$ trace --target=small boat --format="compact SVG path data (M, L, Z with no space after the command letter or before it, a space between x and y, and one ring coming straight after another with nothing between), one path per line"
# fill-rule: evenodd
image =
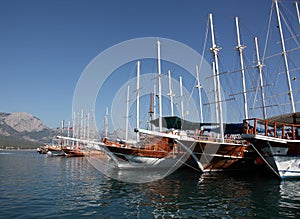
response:
M66 155L64 151L62 150L63 146L57 146L49 145L48 148L48 152L46 153L52 156L64 156Z
M47 155L52 156L65 156L65 152L63 151L63 147L65 147L65 142L63 140L55 138L53 138L52 141L51 145L47 145L47 149L48 149Z
M271 171L281 178L291 178L300 177L300 122L299 124L300 112L296 113L292 113L284 115L277 116L269 119L264 120L255 118L246 120L244 122L248 128L245 130L245 134L242 135L244 139L248 140L249 142L253 143L255 149L261 157L267 164Z
M103 152L98 150L86 148L84 147L63 147L63 149L62 149L64 152L66 157L78 157L95 156L103 156L106 154Z
M47 154L48 150L48 145L43 145L37 148L37 152L40 154Z

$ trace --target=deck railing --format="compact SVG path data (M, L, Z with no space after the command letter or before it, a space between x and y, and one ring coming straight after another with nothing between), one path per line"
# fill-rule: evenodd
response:
M277 138L288 139L295 140L300 139L300 124L291 124L266 120L256 118L252 118L250 119L245 119L243 122L243 132L246 134L254 134L267 136Z

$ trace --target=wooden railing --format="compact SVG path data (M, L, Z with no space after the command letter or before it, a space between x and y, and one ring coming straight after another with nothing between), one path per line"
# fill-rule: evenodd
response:
M246 134L255 134L267 136L276 138L289 139L293 140L300 139L300 124L291 124L266 120L255 118L251 118L253 119L245 119L243 122L243 132Z

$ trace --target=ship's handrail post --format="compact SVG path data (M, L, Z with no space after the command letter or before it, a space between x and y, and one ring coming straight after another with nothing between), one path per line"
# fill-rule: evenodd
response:
M283 124L282 127L282 139L286 138L285 137L285 124Z
M274 121L274 138L277 138L277 126L276 128L277 124L276 121L275 123Z
M245 118L243 121L243 134L249 134L248 131L248 122Z
M265 126L265 136L268 136L268 130L269 132L268 127L269 129L268 124L268 120L264 120Z
M253 133L255 136L256 132L257 120L257 119L258 118L254 118L254 124Z
M295 140L296 139L295 136L295 128L293 123L292 126L292 139Z

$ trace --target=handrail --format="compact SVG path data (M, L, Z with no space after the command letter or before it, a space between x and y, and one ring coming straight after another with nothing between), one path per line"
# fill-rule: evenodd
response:
M246 134L262 135L276 138L289 139L293 140L300 139L300 124L287 123L270 121L271 120L265 120L257 118L249 118L251 119L247 119L243 120L243 133Z

